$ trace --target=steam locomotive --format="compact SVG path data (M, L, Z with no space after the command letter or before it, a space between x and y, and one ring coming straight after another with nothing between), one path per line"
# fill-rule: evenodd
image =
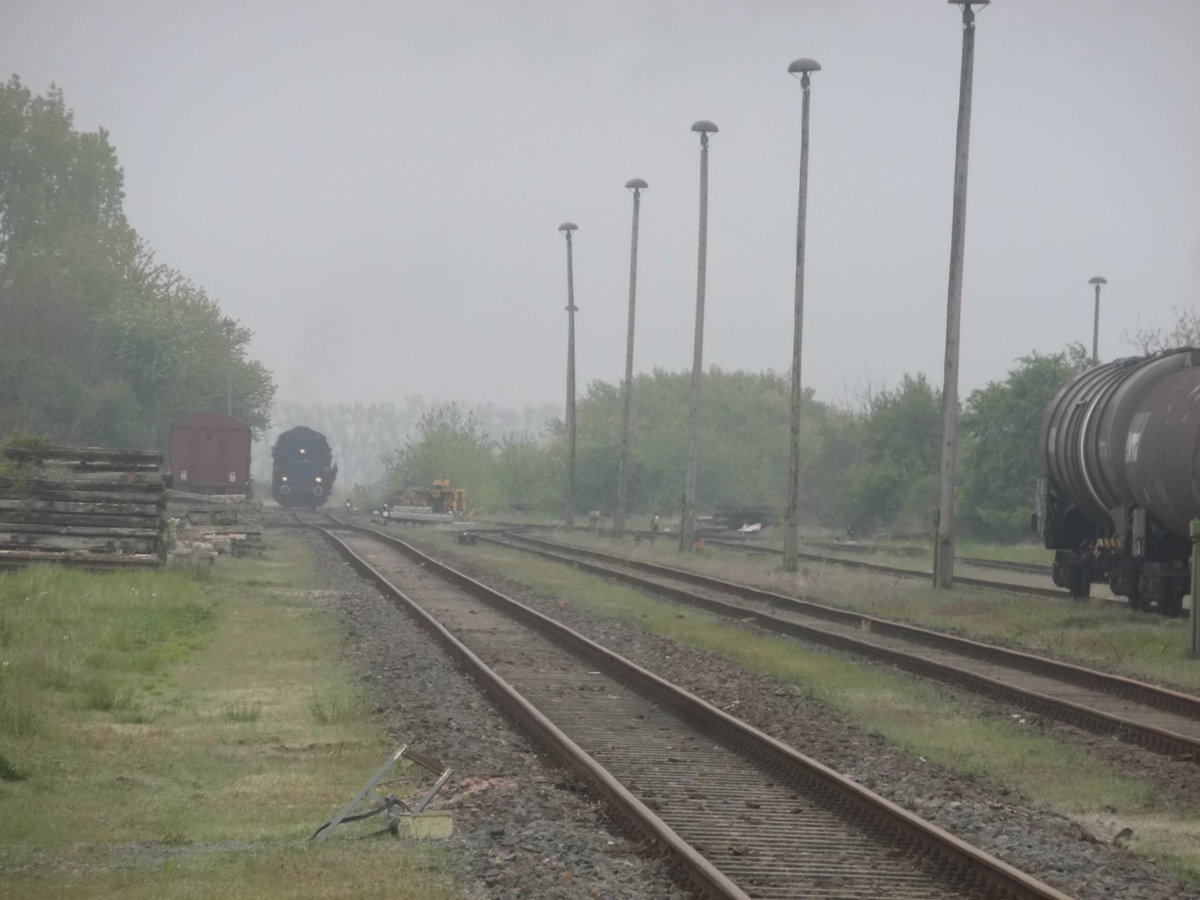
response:
M282 506L290 508L315 508L325 503L332 489L338 469L333 465L331 449L324 435L306 426L297 426L281 434L272 449L273 470L272 475L272 496Z
M1200 349L1180 348L1145 357L1125 358L1091 368L1064 387L1047 409L1040 441L1046 475L1038 481L1036 522L1046 547L1055 550L1053 581L1076 597L1087 597L1092 583L1107 582L1115 595L1127 597L1131 608L1178 616L1190 585L1190 521L1200 517Z

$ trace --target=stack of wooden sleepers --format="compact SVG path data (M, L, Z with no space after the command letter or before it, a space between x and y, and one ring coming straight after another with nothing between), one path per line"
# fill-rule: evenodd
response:
M166 539L165 494L167 479L161 470L163 454L157 451L60 447L7 447L0 459L0 568L14 568L36 562L49 562L94 569L159 566L165 561Z

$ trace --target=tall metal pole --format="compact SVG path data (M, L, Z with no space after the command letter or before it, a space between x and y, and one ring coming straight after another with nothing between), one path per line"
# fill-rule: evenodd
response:
M794 296L794 322L791 391L790 453L783 553L783 568L785 572L797 572L799 540L800 479L800 420L802 397L801 372L804 290L804 271L809 141L810 73L821 69L815 60L803 58L792 62L787 70L792 74L800 74L802 90L801 154L800 161Z
M236 326L235 321L229 318L224 318L221 323L226 337L229 343L229 352L230 356L227 362L226 382L227 394L227 415L232 418L233 414L233 382L234 348L233 340Z
M949 588L953 587L954 545L954 503L960 318L965 228L974 47L975 15L973 5L985 5L990 0L948 0L952 4L962 6L963 25L962 54L956 146L951 244L947 309L945 364L942 394L938 511L935 529L933 582L936 587Z
M647 189L648 185L643 179L635 178L627 182L625 187L633 192L633 208L630 265L628 318L625 375L623 385L622 409L621 445L618 476L617 507L614 519L613 535L618 538L624 535L627 506L627 492L630 456L630 425L635 319L638 236L641 191Z
M1095 302L1094 317L1092 357L1093 365L1098 365L1098 338L1099 316L1101 286L1107 283L1106 279L1101 276L1095 276L1089 279L1089 284L1094 285L1095 291Z
M1190 565L1191 582L1190 587L1191 604L1190 609L1190 655L1194 658L1200 657L1200 520L1191 520L1190 525L1190 533L1192 541L1192 553Z
M564 524L567 529L574 528L575 500L576 438L575 343L575 313L577 308L574 303L573 280L573 232L579 227L572 222L565 222L557 229L565 234L567 251L568 319L568 345L566 387L566 424L568 435L568 467L565 500Z
M701 146L699 230L694 352L689 411L689 431L679 550L691 550L695 544L695 520L696 484L698 461L698 417L700 384L702 371L703 329L706 276L707 216L708 190L708 152L709 134L718 132L718 127L710 121L700 119L690 129L700 134Z

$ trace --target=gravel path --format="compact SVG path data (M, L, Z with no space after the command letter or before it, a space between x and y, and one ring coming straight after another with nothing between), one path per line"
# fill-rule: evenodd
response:
M580 898L667 898L687 896L671 883L664 864L638 856L639 846L607 827L602 809L570 789L570 777L551 765L463 678L406 616L364 583L323 543L312 537L322 571L328 574L352 633L360 665L381 699L380 713L397 719L397 736L438 755L459 773L447 797L458 831L454 843L466 852L470 897ZM826 707L802 696L794 686L750 674L728 661L596 616L530 590L471 560L469 548L456 553L461 569L641 664L823 762L953 833L1083 900L1173 900L1200 895L1137 856L1102 842L1068 819L1019 805L1004 791L897 752L878 737L838 722ZM1029 725L1067 732L1090 743L1095 752L1119 763L1151 764L1165 783L1199 797L1195 765L1167 761L1142 751L1031 719ZM404 534L416 544L420 535Z

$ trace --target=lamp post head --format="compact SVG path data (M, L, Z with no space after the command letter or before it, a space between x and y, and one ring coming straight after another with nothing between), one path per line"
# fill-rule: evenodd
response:
M559 232L566 232L569 239L570 233L579 228L575 223L567 221L561 224L558 228Z
M1107 280L1101 276L1095 276L1089 279L1089 284L1098 285L1096 286L1107 284Z
M636 192L643 190L648 188L648 183L644 180L637 177L626 182L625 187Z
M799 58L790 63L788 70L789 74L799 76L802 86L807 89L810 84L810 73L821 70L820 64L816 61L810 58Z
M984 6L989 4L991 0L947 0L948 3L952 5L959 5L965 7L969 7L973 5Z
M792 74L817 71L821 70L820 64L816 61L810 58L800 58L795 60L789 65L788 72Z
M691 126L691 131L699 133L701 143L702 151L707 151L709 138L710 133L715 133L719 131L718 126L714 123L708 120L699 120Z

